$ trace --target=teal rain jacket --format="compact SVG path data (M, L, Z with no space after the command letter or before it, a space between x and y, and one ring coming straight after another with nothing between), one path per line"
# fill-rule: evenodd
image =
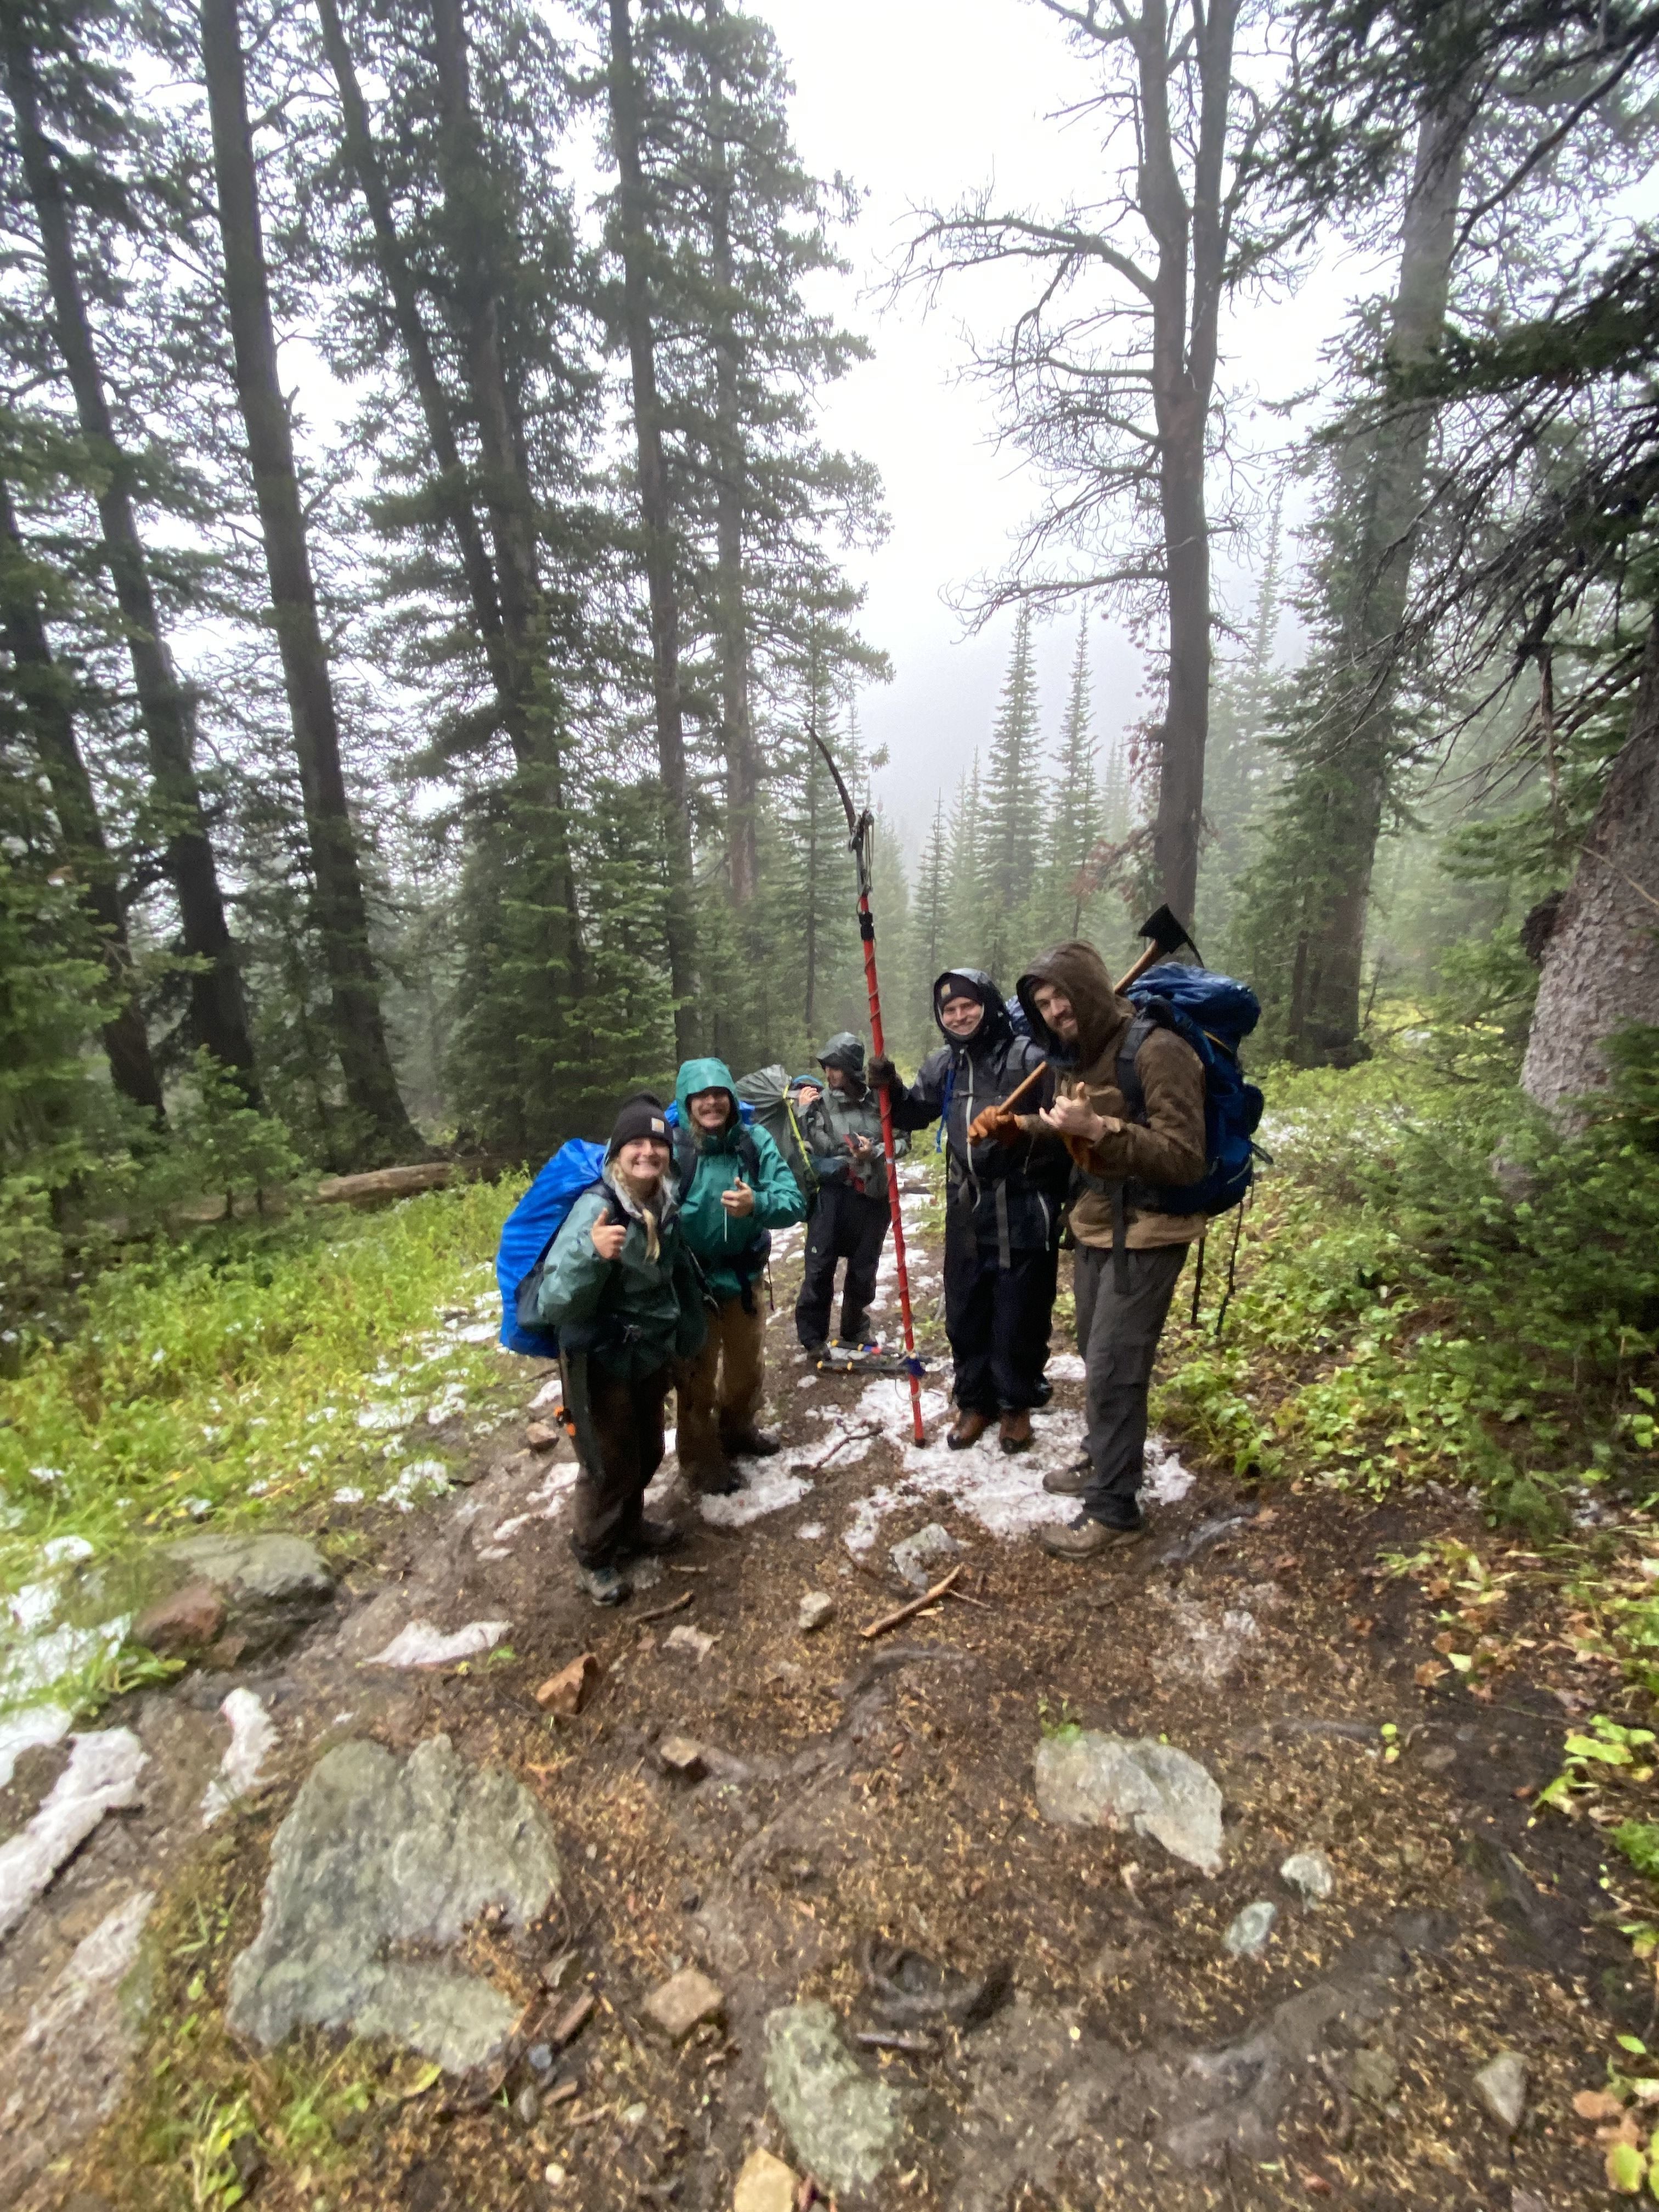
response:
M681 1231L701 1266L711 1294L721 1302L738 1297L763 1265L769 1232L804 1220L807 1204L773 1138L763 1128L748 1124L743 1134L754 1146L755 1169L751 1175L744 1165L739 1148L738 1098L733 1078L723 1060L711 1057L688 1060L680 1068L675 1091L680 1126L676 1134L676 1161L682 1158L688 1134L696 1147L695 1168L681 1180L678 1218ZM715 1089L725 1090L732 1101L732 1118L724 1130L712 1136L694 1127L688 1102L696 1093ZM740 1177L755 1188L755 1212L745 1217L731 1217L720 1201L721 1193L735 1186Z

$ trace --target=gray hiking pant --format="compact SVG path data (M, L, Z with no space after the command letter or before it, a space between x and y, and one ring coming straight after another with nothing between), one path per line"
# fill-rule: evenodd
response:
M1143 1471L1150 1383L1158 1341L1187 1254L1185 1243L1128 1252L1127 1294L1117 1288L1113 1254L1107 1249L1079 1245L1073 1262L1078 1346L1086 1368L1086 1450L1094 1472L1081 1504L1089 1517L1120 1524L1133 1515Z

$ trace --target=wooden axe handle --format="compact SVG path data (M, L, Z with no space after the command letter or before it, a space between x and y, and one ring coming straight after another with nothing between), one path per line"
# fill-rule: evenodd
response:
M1118 995L1122 996L1136 981L1164 955L1158 944L1154 941L1148 945L1132 967L1116 984L1115 989Z
M1000 1113L1009 1111L1038 1079L1047 1068L1048 1063L1046 1059L1038 1062L1006 1098L999 1102L994 1110Z

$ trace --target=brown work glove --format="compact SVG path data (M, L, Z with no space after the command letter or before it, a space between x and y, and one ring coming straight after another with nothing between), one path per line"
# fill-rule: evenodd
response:
M1025 1133L1019 1115L997 1105L983 1109L969 1125L967 1134L970 1145L993 1140L1011 1149L1024 1140Z

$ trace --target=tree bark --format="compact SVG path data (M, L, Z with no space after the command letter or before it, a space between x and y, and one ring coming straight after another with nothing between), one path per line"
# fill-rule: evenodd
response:
M319 619L289 422L280 382L263 244L236 0L202 0L202 51L211 118L216 182L238 393L260 522L315 880L318 922L330 985L334 1032L349 1103L380 1151L408 1151L421 1144L403 1106L386 1037L354 827L350 819L328 658Z
M125 629L164 843L163 865L179 903L183 952L194 963L190 981L190 1024L194 1038L238 1077L251 1103L258 1103L253 1052L241 983L194 769L193 712L163 638L132 500L133 471L117 441L76 264L70 204L40 118L35 57L14 13L6 53L8 88L27 190L39 223L57 339L83 436L104 471L97 497L104 559Z
M36 750L48 780L66 858L73 870L82 900L96 930L115 1009L100 1030L114 1086L131 1102L160 1117L163 1111L163 1091L153 1062L145 1024L137 1001L132 961L115 865L105 838L94 787L76 738L69 678L55 661L38 595L26 580L27 555L17 526L9 485L0 478L0 547L16 570L4 592L4 635Z
M483 465L482 484L491 526L504 648L504 673L512 701L521 773L531 779L531 796L544 801L552 828L552 860L565 921L565 940L559 951L569 993L579 996L583 988L583 954L579 896L568 830L561 708L553 679L548 611L539 575L538 517L503 349L495 244L500 228L498 212L488 204L486 172L472 101L468 40L463 0L432 0L435 59L443 114L441 165L467 348L468 379L477 416Z
M648 274L650 247L641 153L640 103L629 0L610 0L610 110L619 180L620 238L623 270L623 323L629 356L653 653L653 696L663 809L666 885L665 915L678 1054L684 1060L696 1051L701 1019L694 952L693 860L679 666L678 613L670 498L663 450Z
M370 220L377 264L392 304L392 319L402 343L438 472L436 487L439 501L455 540L476 623L488 658L503 726L520 768L531 759L529 732L506 646L495 574L473 507L466 469L459 453L452 413L422 318L416 281L398 233L364 100L336 0L316 0L324 44L340 95L345 149Z
M1650 629L1629 732L1613 770L1543 955L1541 977L1522 1070L1522 1088L1566 1128L1579 1124L1577 1100L1607 1086L1611 1074L1604 1050L1608 1037L1626 1024L1659 1026L1659 621Z
M1400 410L1375 434L1368 457L1348 606L1340 631L1337 706L1342 726L1330 734L1321 859L1300 931L1300 981L1288 1012L1287 1044L1292 1058L1341 1064L1360 1057L1362 968L1372 872L1397 757L1397 643L1405 613L1435 410L1425 404ZM1444 331L1468 118L1462 103L1425 116L1419 125L1413 182L1403 222L1400 272L1386 351L1391 366L1407 368L1434 352Z
M707 0L706 17L711 35L708 92L711 185L709 209L711 272L715 290L714 344L715 377L716 588L721 709L720 739L726 770L728 878L734 904L741 908L753 898L758 880L757 812L759 775L753 740L750 690L750 662L743 566L745 457L740 421L738 344L732 313L735 279L730 228L731 175L721 115L723 92L717 43L724 15L723 0Z

